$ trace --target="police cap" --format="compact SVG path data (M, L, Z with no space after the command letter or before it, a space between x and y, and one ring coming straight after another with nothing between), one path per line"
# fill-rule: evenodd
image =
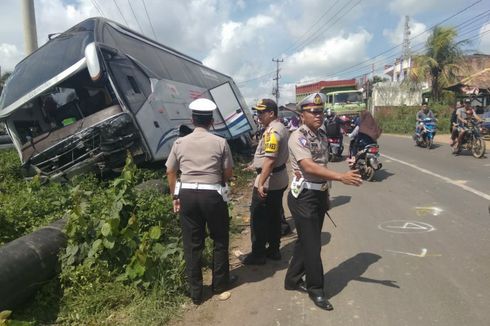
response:
M208 116L213 116L213 111L217 108L216 104L212 101L208 99L202 98L200 98L193 101L189 104L189 109L193 112L191 113L195 115Z
M299 111L309 110L321 108L323 109L326 101L326 97L325 94L321 93L313 93L304 98L304 99L297 104L297 107Z
M267 110L272 111L276 111L277 109L277 105L275 101L271 99L262 99L258 101L256 106L254 108L258 111L263 111Z

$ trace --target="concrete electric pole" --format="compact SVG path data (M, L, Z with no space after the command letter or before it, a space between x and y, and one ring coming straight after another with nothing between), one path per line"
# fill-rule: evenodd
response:
M279 85L279 78L280 80L279 71L279 63L284 61L283 59L279 60L280 59L272 59L273 62L276 62L276 76L273 80L277 81L276 82L276 86L273 88L272 95L275 95L276 100L276 104L278 105L279 108L279 103L278 101L280 96Z
M38 48L37 39L36 23L35 19L34 0L22 0L22 10L24 29L24 42L26 57Z

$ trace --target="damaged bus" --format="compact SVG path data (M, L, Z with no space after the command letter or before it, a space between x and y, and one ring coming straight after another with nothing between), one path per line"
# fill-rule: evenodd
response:
M201 62L173 49L158 43L123 26L104 18L90 18L78 24L67 31L57 35L18 64L7 81L0 98L0 121L4 122L20 157L24 174L29 177L37 174L50 179L69 178L75 174L93 169L103 172L123 165L128 150L137 163L161 161L166 159L174 140L191 127L191 115L187 107L190 102L201 97L213 100L219 109L215 111L213 132L229 140L231 146L250 146L250 135L256 131L253 118L237 86L230 77L204 66Z

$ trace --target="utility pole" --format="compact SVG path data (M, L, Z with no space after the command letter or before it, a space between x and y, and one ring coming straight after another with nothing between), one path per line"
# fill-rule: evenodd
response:
M408 77L410 73L411 61L410 39L411 31L410 32L409 19L409 15L405 16L405 23L404 32L403 43L402 52L401 69L403 72L403 64L405 63L409 64L407 69L406 74L404 72L404 79Z
M22 0L22 7L24 30L24 43L26 56L30 54L38 48L37 39L36 23L35 19L34 0Z
M273 80L277 81L276 82L276 86L274 87L273 88L272 95L275 95L276 101L276 103L279 107L279 103L278 101L280 96L279 85L279 77L280 79L279 72L279 63L284 61L283 59L279 60L280 59L274 59L273 57L272 61L275 62L276 62L276 76Z

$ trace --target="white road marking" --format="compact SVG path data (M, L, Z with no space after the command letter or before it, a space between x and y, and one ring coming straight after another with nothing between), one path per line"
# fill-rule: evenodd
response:
M427 253L427 249L423 247L420 254L416 254L412 253L398 251L392 250L386 250L386 251L394 253L404 254L406 255L413 256L421 258L425 257Z
M481 197L487 200L490 200L490 195L463 184L444 176L438 174L428 170L420 167L414 164L409 163L392 157L385 154L381 154L381 156L385 157L391 160L405 165L413 168L419 171L444 180L446 182L461 188L465 190Z

